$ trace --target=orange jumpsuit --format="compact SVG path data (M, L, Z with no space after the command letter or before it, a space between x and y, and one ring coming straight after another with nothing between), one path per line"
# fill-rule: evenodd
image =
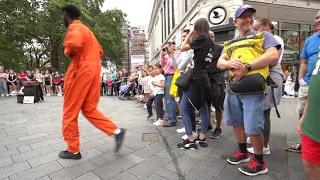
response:
M63 111L62 130L64 138L68 146L68 152L75 153L80 151L79 145L80 146L78 126L78 115L80 110L82 110L83 115L96 127L111 136L118 128L111 120L103 115L97 108L100 95L100 75L101 67L100 58L103 54L103 51L99 43L89 28L82 24L79 20L75 20L72 24L69 25L67 33L64 40L64 52L67 57L72 57L72 60L68 68L64 84L64 104Z

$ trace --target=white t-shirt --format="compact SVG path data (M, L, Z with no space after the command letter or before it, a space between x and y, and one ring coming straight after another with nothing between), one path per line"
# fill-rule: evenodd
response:
M158 86L154 86L153 91L152 89L152 94L155 95L160 94L164 94L164 88ZM165 79L165 77L161 74L156 76L155 76L152 81L153 82L157 83L158 84L162 81L166 80Z
M281 53L279 59L278 64L282 64L281 63L283 57L284 51L284 42L282 38L277 35L274 35L274 38L280 43L281 47Z
M151 92L153 92L154 88L154 86L152 84L154 77L153 77L149 75L148 77L147 75L148 79L148 84L150 88Z
M42 82L42 78L43 80L42 75L41 73L37 73L33 76L35 76L37 81L40 82Z

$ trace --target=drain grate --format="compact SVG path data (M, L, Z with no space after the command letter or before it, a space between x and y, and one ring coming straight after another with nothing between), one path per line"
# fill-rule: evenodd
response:
M143 133L142 136L142 142L158 142L159 140L158 134L156 133Z

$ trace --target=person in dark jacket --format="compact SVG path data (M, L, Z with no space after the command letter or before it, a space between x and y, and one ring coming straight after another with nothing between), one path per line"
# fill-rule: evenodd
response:
M212 90L212 94L210 99L208 100L209 116L209 123L208 130L213 128L212 127L210 119L210 111L211 105L215 108L216 122L216 127L215 129L210 136L210 138L217 139L222 135L221 125L222 121L223 109L223 105L225 94L225 89L224 72L217 67L217 63L220 56L223 50L223 46L221 46L215 43L213 43L213 54L212 61L209 66L208 69L208 73ZM209 32L210 36L213 42L214 42L214 32L210 31Z

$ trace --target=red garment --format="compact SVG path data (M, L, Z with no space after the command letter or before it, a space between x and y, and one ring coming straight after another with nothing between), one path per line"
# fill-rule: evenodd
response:
M26 78L28 76L24 73L20 73L22 74L19 74L19 78L22 79L22 78Z
M112 86L112 82L109 78L107 81L107 85L110 86Z
M68 146L68 152L75 153L80 151L79 145L80 146L78 126L78 115L80 110L82 110L83 115L96 127L111 136L118 128L110 119L106 117L96 108L100 97L100 83L101 79L100 74L101 68L100 59L103 54L103 51L99 43L92 32L78 20L74 20L72 24L69 25L67 33L64 40L65 55L68 57L72 57L64 82L64 98L63 117L62 124L63 122L62 130L64 138Z
M304 134L302 134L302 159L306 160L307 161L317 165L320 166L320 158L319 154L320 150L320 143L317 142L311 139L307 136Z

